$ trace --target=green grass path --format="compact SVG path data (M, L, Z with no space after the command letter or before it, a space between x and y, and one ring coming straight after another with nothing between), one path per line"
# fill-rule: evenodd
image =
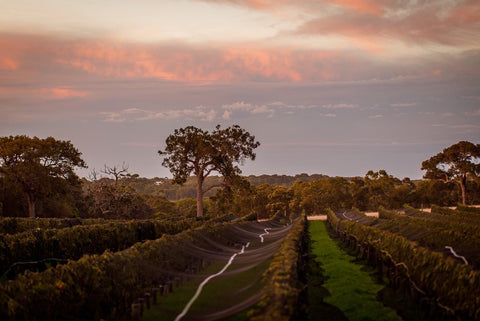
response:
M354 263L355 257L351 256L341 249L335 241L329 237L326 227L327 222L319 221L309 221L309 229L312 242L312 252L316 257L316 261L320 263L324 280L323 286L329 293L330 294L319 294L324 297L324 302L338 308L351 321L366 321L370 320L375 321L389 321L402 320L394 310L384 306L381 302L376 300L376 296L383 286L375 283L371 276L372 269L359 264ZM315 296L318 296L313 288L313 293L309 293L309 300L311 304L315 305ZM315 312L313 308L310 313L310 319L315 321Z
M191 307L190 312L194 314L203 313L209 313L228 308L235 305L240 301L247 299L253 294L261 292L261 277L263 272L269 265L271 260L269 259L254 267L241 273L230 276L221 276L214 278L206 284L201 294ZM186 304L194 294L197 289L199 284L205 277L197 279L177 288L167 296L159 297L159 304L146 311L141 321L172 321L182 311ZM214 264L202 272L206 275L214 274L219 271L223 265L218 264ZM182 320L189 320L191 314L187 314ZM238 264L234 263L231 268L239 268ZM230 319L235 321L235 318Z

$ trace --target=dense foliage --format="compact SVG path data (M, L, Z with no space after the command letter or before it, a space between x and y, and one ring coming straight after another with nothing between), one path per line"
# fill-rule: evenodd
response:
M412 241L416 241L422 246L438 251L443 249L447 246L451 247L459 254L467 258L468 262L478 269L480 266L480 220L469 217L466 219L456 217L456 215L439 215L424 213L417 213L414 209L409 209L410 213L402 214L398 214L393 211L388 211L380 208L380 219L370 226L373 226L403 236ZM445 255L451 255L449 251Z
M2 319L11 320L65 320L73 317L77 320L97 320L102 319L119 320L124 319L129 313L130 304L147 289L170 280L167 270L185 270L201 261L199 258L178 255L178 246L193 236L191 231L178 236L163 237L157 240L138 243L124 251L113 253L108 251L100 255L86 255L77 261L70 261L66 264L51 268L41 273L34 273L28 272L0 286L0 315Z
M78 225L86 225L107 223L107 220L101 219L89 219L67 218L62 219L58 218L39 218L35 219L25 218L10 217L6 218L0 218L0 234L14 234L24 232L35 229L58 229L72 227Z
M36 137L23 136L18 136L0 137L0 173L7 184L14 185L25 194L30 217L36 217L36 204L38 200L41 200L56 194L60 194L68 192L70 188L79 185L79 181L77 176L74 172L74 167L86 167L85 162L81 158L81 153L68 141L55 140L52 136L45 139L40 139Z
M100 254L106 250L115 251L123 250L137 242L158 238L165 234L174 234L198 225L196 221L191 220L173 221L144 220L120 221L102 222L102 224L78 225L71 227L45 229L38 227L14 234L0 234L0 275L9 272L7 276L12 276L17 272L31 267L38 268L39 264L33 264L48 259L64 260L69 259L77 259L86 254ZM28 262L29 264L18 264L21 262Z
M249 312L249 320L254 321L287 321L297 318L301 315L300 296L305 284L306 257L304 255L307 251L308 243L307 222L304 216L294 223L289 233L282 242L280 249L275 255L269 267L264 274L264 295L256 308Z
M397 209L407 205L417 208L429 207L434 204L441 206L454 206L463 201L470 204L480 204L480 180L475 173L478 168L476 153L479 146L466 142L461 142L448 148L423 164L428 180L413 181L408 178L400 179L388 174L385 170L369 171L362 177L330 177L323 175L268 175L241 177L238 165L245 159L255 157L253 151L258 145L253 136L237 126L224 129L217 127L212 133L193 127L179 129L167 139L167 148L160 153L164 158L164 164L175 171L174 179L162 178L144 178L128 173L128 165L105 166L100 172L107 175L102 177L94 169L88 179L79 180L72 171L75 166L85 166L78 151L68 142L56 140L50 137L45 140L23 136L3 137L1 141L0 156L0 217L19 217L33 215L42 217L125 219L182 218L198 216L200 203L202 214L209 218L231 214L241 216L256 214L261 219L270 218L276 215L292 216L303 212L308 215L325 213L327 209L340 210L358 209L362 211L377 211L381 207L388 209ZM454 157L453 165L440 165ZM223 176L211 176L216 172ZM468 183L468 194L464 188ZM199 185L204 188L198 193ZM183 183L178 186L171 182Z
M231 184L231 180L239 176L241 171L238 165L243 163L246 159L250 159L254 160L256 156L253 151L261 144L251 134L237 125L223 129L218 124L215 129L211 133L192 126L176 129L173 134L167 137L165 150L158 151L163 160L162 165L168 168L173 175L173 182L179 184L183 184L192 173L197 179L196 191L197 205L197 217L203 216L203 200L204 194L215 186L204 186L205 178L209 176L212 172L216 172L223 176L224 180L222 185L227 187Z
M466 196L467 192L467 181L468 177L478 178L480 174L480 144L475 144L465 141L461 141L449 147L422 163L422 170L426 170L425 178L436 179L446 182L454 181L460 186L462 197L462 204L467 205L467 200Z
M446 183L451 182L457 182L462 193L462 204L467 205L467 179L470 177L477 178L480 174L480 144L474 144L470 142L461 141L445 149L441 152L422 163L422 169L427 171L424 178L437 179Z
M480 313L480 272L456 259L420 246L417 242L412 241L396 233L346 219L342 219L331 211L327 214L329 222L338 235L354 248L364 254L371 262L379 267L389 279L391 286L402 289L409 295L413 295L417 301L426 302L431 308L435 308L433 313L437 319L452 320L478 320Z
M327 209L342 210L357 208L363 211L377 211L380 206L389 209L401 208L406 204L416 208L429 207L433 204L444 206L454 206L461 201L461 192L457 184L452 182L447 184L434 180L411 181L407 179L400 180L382 171L376 172L370 171L363 177L346 178L338 177L326 177L310 180L303 176L297 176L294 184L288 185L296 177L264 176L259 180L252 176L236 181L230 187L210 190L204 204L204 212L206 217L212 217L230 214L241 216L255 212L260 219L274 216L279 211L289 215L304 212L308 214L325 213ZM149 179L129 174L116 181L112 178L104 177L94 180L82 180L83 192L79 189L70 189L70 192L48 198L37 202L37 215L41 217L69 217L119 219L166 217L196 217L195 178L190 178L183 186L171 184L168 179L153 178ZM26 197L22 190L0 178L0 199L3 216L27 216L28 209L23 201ZM480 203L480 181L470 180L467 203ZM222 178L213 176L206 179L208 185L221 184ZM254 181L270 181L272 184L253 185ZM273 184L281 181L280 185Z
M0 285L0 318L8 320L64 320L68 319L83 320L126 320L131 312L131 304L146 291L172 281L179 274L185 276L204 267L209 264L204 252L191 251L194 247L211 249L212 253L230 252L232 247L245 240L245 233L239 233L238 227L258 231L258 222L237 221L233 223L221 223L209 222L200 228L190 229L175 235L165 235L157 239L138 243L122 251L115 252L107 251L100 255L86 255L76 261L71 260L66 264L56 266L40 273L32 273L28 271L15 279ZM288 250L288 257L300 255L295 252L296 246Z

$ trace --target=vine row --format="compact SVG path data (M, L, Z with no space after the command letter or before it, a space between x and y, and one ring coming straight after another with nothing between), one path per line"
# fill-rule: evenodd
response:
M160 238L137 243L127 249L113 253L107 250L102 255L85 255L78 260L50 268L40 273L26 272L15 279L0 285L0 320L26 320L37 321L74 319L79 320L124 320L131 315L137 298L144 296L145 292L154 289L169 288L179 276L187 277L206 267L210 263L203 258L201 253L197 255L191 249L195 247L211 248L213 252L221 252L242 241L242 235L236 235L237 227L254 223L247 222L233 223L207 224L200 228L190 229L174 235L164 235ZM214 244L224 244L218 248L212 248Z
M248 316L250 321L285 321L295 319L295 317L302 313L301 306L299 310L299 302L306 280L304 279L307 262L304 254L307 253L308 242L307 221L305 216L294 222L292 227L288 234L282 242L281 247L274 256L269 268L265 272L263 276L265 284L263 289L265 293L259 303L257 308L250 311Z
M442 220L398 214L394 211L391 211L380 208L379 213L380 218L373 226L405 237L412 241L416 241L421 245L437 251L444 251L446 246L453 247L459 253L467 258L469 263L476 268L480 268L480 225L461 223L456 221L452 221L447 218ZM424 215L431 215L427 213Z
M175 234L196 225L195 221L187 220L172 222L156 220L137 220L133 221L121 221L90 225L76 225L70 228L54 229L45 229L37 228L22 233L12 234L0 234L0 275L10 278L28 268L42 268L46 259L58 260L77 259L86 254L99 254L107 250L115 252L126 248L140 241L158 238L164 234Z
M108 222L108 220L102 219L91 219L69 218L27 218L9 217L4 218L0 218L0 234L13 234L20 233L39 228L44 229L56 229L67 228L72 227L78 225L82 225L103 224Z
M417 300L423 302L431 308L433 307L438 319L447 320L480 320L480 272L475 270L471 266L463 264L454 259L420 246L404 237L372 226L367 226L352 221L342 220L330 210L328 214L328 219L333 229L345 242L368 258L370 262L378 266L393 287L402 288Z

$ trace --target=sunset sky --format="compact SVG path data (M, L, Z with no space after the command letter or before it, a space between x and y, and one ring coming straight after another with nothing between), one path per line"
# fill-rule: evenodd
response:
M255 162L249 161L242 167L245 175L317 173L333 176L364 176L367 171L384 169L396 177L422 178L421 162L460 140L480 143L480 0L318 0L134 0L75 1L61 0L0 0L0 136L24 134L44 138L48 136L71 141L80 151L90 168L79 173L86 176L92 168L128 163L130 172L147 177L171 177L156 151L164 148L165 139L176 128L192 125L209 130L220 124L224 127L237 124L249 131L261 142Z

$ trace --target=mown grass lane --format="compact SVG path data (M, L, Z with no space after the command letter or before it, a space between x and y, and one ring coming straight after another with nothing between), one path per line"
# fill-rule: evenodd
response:
M343 251L335 241L329 236L326 226L327 222L319 221L310 221L309 230L312 242L312 251L316 258L317 265L313 270L309 282L309 320L318 320L322 319L360 321L389 321L402 320L395 311L385 306L376 299L378 292L384 287L374 282L372 276L373 270L363 265L355 263L355 258Z

